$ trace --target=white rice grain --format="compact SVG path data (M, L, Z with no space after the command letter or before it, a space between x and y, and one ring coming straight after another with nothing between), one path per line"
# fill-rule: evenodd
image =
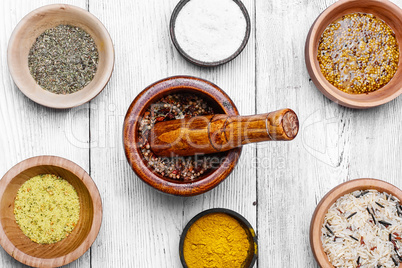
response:
M398 267L400 260L401 253L402 217L402 208L398 211L397 206L400 206L398 199L388 194L379 192L375 190L369 190L365 191L357 191L343 196L336 201L327 212L322 229L322 239L323 247L331 263L338 268L368 268L379 267L383 268L392 267ZM392 224L387 226L384 222ZM389 240L391 233L391 242ZM356 212L352 217L351 215Z

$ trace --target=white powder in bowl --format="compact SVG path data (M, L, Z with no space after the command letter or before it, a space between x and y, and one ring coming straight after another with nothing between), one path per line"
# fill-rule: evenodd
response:
M174 28L177 42L184 52L194 59L205 62L215 62L226 59L232 55L240 48L246 33L247 21L240 7L232 0L191 0L185 4L177 16Z

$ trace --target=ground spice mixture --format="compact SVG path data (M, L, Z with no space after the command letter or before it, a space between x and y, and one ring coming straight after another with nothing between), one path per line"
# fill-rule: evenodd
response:
M80 28L68 25L61 25L47 30L38 37L29 52L28 60L28 64L31 74L38 84L44 89L57 94L69 94L80 90L90 83L94 77L97 69L99 54L95 42L89 34Z
M251 251L250 241L245 230L237 220L230 216L224 213L212 213L204 216L197 220L189 229L186 235L183 246L183 254L188 268L240 268L245 266Z
M325 78L333 85L344 92L358 94L371 92L379 89L388 83L392 78L397 70L399 59L399 49L395 34L391 28L383 21L370 14L356 13L346 15L329 25L323 33L319 42L317 58L322 72Z
M80 205L78 195L73 186L65 180L55 175L49 174L35 176L23 184L18 191L14 205L14 212L16 221L23 233L34 242L42 244L48 244L55 243L67 237L72 231L76 225L79 219L80 209Z
M161 98L149 107L140 121L138 130L140 138L139 145L141 152L149 167L153 169L157 173L168 178L187 181L195 179L210 170L219 166L221 159L221 154L202 155L187 157L158 157L151 150L148 139L149 132L155 123L170 120L187 118L195 116L208 115L214 114L213 110L205 100L194 94L174 94Z

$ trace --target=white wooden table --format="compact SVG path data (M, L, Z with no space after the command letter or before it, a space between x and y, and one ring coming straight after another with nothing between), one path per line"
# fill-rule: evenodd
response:
M6 54L9 37L21 18L34 9L60 0L1 0L0 7L0 176L17 163L29 157L40 155L56 155L72 160L88 171L97 185L102 197L104 213L102 226L98 238L88 252L69 266L74 267L138 267L142 268L181 267L178 252L180 234L186 223L196 214L209 208L220 207L232 209L244 215L257 230L259 249L258 267L317 267L309 246L309 227L311 216L317 203L330 189L347 180L364 177L379 178L402 188L401 158L402 126L402 97L380 107L364 111L353 110L338 106L327 99L318 91L310 80L304 62L304 44L309 29L315 18L335 0L243 0L249 12L253 28L248 45L239 57L224 66L211 69L199 68L185 61L171 43L168 31L170 15L179 0L67 0L63 2L87 9L101 20L109 31L115 45L116 61L114 73L108 85L102 93L88 104L69 110L61 111L45 108L31 101L20 92L11 79L7 65ZM125 160L122 143L122 124L127 108L139 92L151 83L165 77L182 74L200 77L215 83L227 92L243 115L262 113L288 107L298 112L301 125L299 136L292 142L273 142L246 146L235 170L223 183L210 192L196 197L184 198L161 194L138 179ZM24 267L0 249L0 267ZM393 1L402 7L402 0Z

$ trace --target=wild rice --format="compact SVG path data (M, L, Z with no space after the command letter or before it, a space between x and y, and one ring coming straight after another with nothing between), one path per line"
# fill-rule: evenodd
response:
M383 267L397 267L402 260L402 240L402 219L400 215L401 208L398 200L394 197L386 193L381 193L375 190L367 190L363 191L357 191L343 196L336 201L327 212L322 229L322 239L323 247L330 261L336 268L347 267L360 268Z

